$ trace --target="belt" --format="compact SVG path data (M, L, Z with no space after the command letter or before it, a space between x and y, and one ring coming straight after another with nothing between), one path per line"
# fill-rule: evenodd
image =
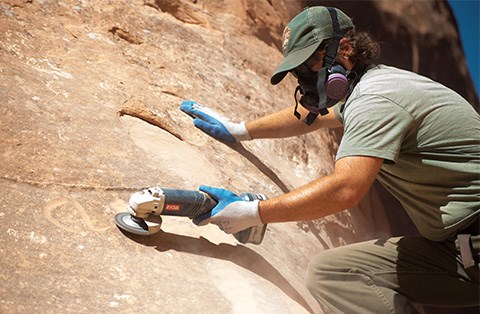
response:
M479 260L478 259L480 254L480 238L479 233L480 225L478 216L468 227L458 232L457 233L457 238L455 242L457 249L460 253L463 265L466 269L475 266L475 259Z

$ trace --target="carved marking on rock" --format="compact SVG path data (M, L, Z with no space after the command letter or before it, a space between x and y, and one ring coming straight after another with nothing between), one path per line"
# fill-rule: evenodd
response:
M108 229L108 227L99 228L95 226L92 220L83 206L76 201L63 197L59 197L47 202L44 208L44 215L47 220L59 228L68 232L75 233L79 233L86 230L85 229L92 231L98 231L102 232Z

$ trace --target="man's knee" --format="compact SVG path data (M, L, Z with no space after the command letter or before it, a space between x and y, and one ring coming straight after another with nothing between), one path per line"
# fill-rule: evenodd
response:
M317 297L319 292L323 290L333 288L328 286L334 282L334 274L339 270L335 270L337 264L335 261L337 258L335 253L331 250L326 250L316 255L310 262L307 269L306 278L306 286L315 297Z

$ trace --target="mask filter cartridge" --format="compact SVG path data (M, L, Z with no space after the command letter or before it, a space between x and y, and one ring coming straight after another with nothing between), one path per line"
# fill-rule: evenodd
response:
M347 77L347 72L342 66L337 64L332 67L327 79L325 92L328 98L335 100L339 100L345 97L349 90L349 83Z

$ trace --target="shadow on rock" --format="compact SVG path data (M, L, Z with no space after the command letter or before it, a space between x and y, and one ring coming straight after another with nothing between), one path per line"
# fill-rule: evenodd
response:
M273 181L284 193L288 193L289 189L277 175L277 174L264 163L256 156L245 148L242 144L238 143L232 144L225 144L240 154L248 160L254 165L256 166L258 170Z
M171 250L229 261L262 277L281 289L285 294L305 308L308 312L313 313L313 311L305 300L295 289L270 263L257 253L244 245L234 245L222 243L217 245L202 237L197 238L169 233L162 231L154 235L145 237L128 233L120 229L125 236L138 243L149 247L153 247L160 252L165 252Z

